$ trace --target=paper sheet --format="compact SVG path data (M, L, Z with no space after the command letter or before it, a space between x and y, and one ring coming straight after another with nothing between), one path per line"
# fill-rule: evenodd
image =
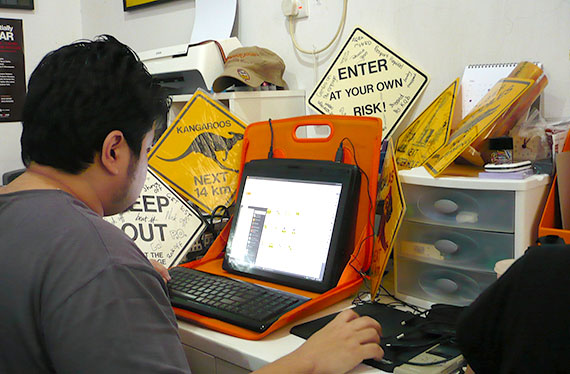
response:
M194 23L190 43L192 44L201 42L205 40L223 40L229 38L233 27L236 13L237 4L237 0L195 0L196 7Z

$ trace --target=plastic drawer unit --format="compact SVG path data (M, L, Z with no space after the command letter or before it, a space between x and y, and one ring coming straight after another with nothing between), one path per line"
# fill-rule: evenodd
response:
M399 172L407 208L403 223L397 238L394 251L396 277L396 296L415 305L427 307L435 303L444 303L456 305L468 305L488 286L495 280L494 265L500 260L519 257L536 240L538 223L543 209L550 180L548 175L536 175L523 180L496 179L492 180L467 177L446 177L434 178L422 167Z

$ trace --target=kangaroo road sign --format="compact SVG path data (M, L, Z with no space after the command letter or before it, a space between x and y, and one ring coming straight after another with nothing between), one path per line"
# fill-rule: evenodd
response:
M180 113L154 146L149 157L149 167L185 198L197 205L203 212L210 213L217 205L229 205L234 197L237 186L243 136L246 124L230 113L228 109L212 98L204 90L198 90L185 105Z
M428 82L428 76L358 27L352 33L330 67L309 97L308 104L320 113L325 114L364 116L374 116L382 119L382 138L388 138L401 122Z

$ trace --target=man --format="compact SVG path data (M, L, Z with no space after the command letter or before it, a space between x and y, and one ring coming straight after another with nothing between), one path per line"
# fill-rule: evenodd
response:
M537 247L531 247L523 256L513 263L505 273L482 293L462 314L457 329L457 339L463 354L470 366L468 373L484 374L488 373L515 374L532 373L566 373L570 372L566 358L570 357L570 319L567 314L570 309L570 293L567 288L570 281L570 247L562 245L544 245Z
M189 369L178 337L176 320L168 299L164 280L132 241L118 229L100 217L123 211L133 204L141 191L147 169L147 153L152 146L156 128L168 109L167 101L133 51L110 36L102 36L93 41L78 42L61 48L45 56L30 78L23 114L22 157L27 171L0 191L0 367L2 373L187 373ZM383 353L379 345L380 326L372 319L345 312L294 352L260 370L264 372L326 373L347 371L366 358L380 359Z

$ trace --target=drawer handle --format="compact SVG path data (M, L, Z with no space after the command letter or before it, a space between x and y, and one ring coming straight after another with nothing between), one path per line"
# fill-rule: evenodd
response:
M440 239L435 242L434 245L437 250L445 254L452 254L456 253L459 249L459 247L457 244L450 240L444 239Z
M441 289L441 291L449 294L454 293L459 289L459 287L457 283L450 279L444 278L440 278L435 281L435 284L440 291Z
M435 209L441 213L448 214L456 212L458 208L458 206L454 201L447 199L441 199L436 201L435 201L434 205Z

